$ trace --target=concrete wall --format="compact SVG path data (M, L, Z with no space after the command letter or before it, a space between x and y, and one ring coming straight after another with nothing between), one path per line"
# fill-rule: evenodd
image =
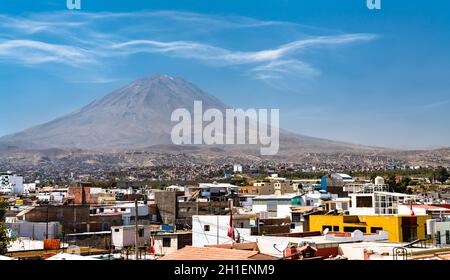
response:
M18 223L8 223L6 226L14 232L16 237L26 237L33 240L58 239L58 228L60 224L57 222L48 222L48 238L46 238L47 228L47 223L20 222Z
M131 226L124 227L120 226L118 227L112 227L111 230L112 240L112 244L115 248L120 249L124 247L135 246L135 227ZM152 229L151 227L147 227L139 226L139 230L144 230L143 236L138 236L138 246L144 246L145 242L146 241L150 240Z
M438 244L445 244L450 245L450 240L447 240L447 234L450 235L450 222L446 221L448 222L436 222L436 229L438 233L435 233L440 235L440 243Z
M161 218L163 224L166 224L173 225L176 223L177 213L177 192L156 192L155 195L155 202L157 205L159 214Z
M217 215L215 216L211 215L209 216L193 216L192 221L192 245L198 247L202 247L205 245L230 244L232 242L231 238L227 236L229 225L230 216L226 215L222 216ZM251 228L237 228L237 230L240 234L241 237L245 239L245 236L249 236L251 232ZM209 227L209 231L205 231L205 226Z

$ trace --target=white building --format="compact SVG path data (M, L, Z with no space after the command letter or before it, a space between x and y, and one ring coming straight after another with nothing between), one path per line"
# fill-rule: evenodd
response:
M117 249L121 249L125 247L134 246L135 244L135 225L128 225L124 226L111 226L111 241L113 246ZM144 246L146 242L150 240L150 236L160 229L155 229L155 226L147 225L148 226L142 225L138 225L138 246Z
M286 195L263 195L257 196L252 199L253 203L252 208L253 213L259 213L264 212L268 213L269 218L275 217L280 218L290 217L292 202L293 199L300 196L294 194L290 194Z
M200 183L199 186L201 199L208 201L210 201L215 197L222 197L227 194L230 193L238 193L238 186L226 183Z
M437 221L436 224L436 231L435 235L436 239L436 244L441 245L445 245L450 246L450 221Z
M230 215L194 215L192 218L192 246L201 247L208 245L228 244L232 243L232 239L227 236L228 230L230 227ZM251 227L257 227L257 219L246 215L233 215L233 223L236 229L235 236L238 237L242 240L246 241L251 234Z
M419 200L417 196L400 193L382 192L374 192L372 193L357 193L349 194L351 201L351 206L349 210L349 215L392 215L399 214L399 205L411 201Z
M24 189L23 178L22 176L15 175L10 172L3 174L0 175L0 194L7 195L11 195L22 194L24 193Z
M29 184L24 184L24 193L28 194L33 193L36 191L36 185L38 184L34 183L27 183Z
M189 232L173 232L161 230L161 229L154 226L144 226L140 225L138 228L138 246L151 246L151 240L154 239L154 245L155 255L162 256L173 253L187 245L190 245L191 233ZM135 247L135 226L129 225L131 226L117 226L111 227L111 231L112 245L117 249L121 249L127 247Z
M348 184L343 187L344 192L348 192L349 194L358 193L363 193L384 192L388 192L389 190L389 186L383 183L382 184L379 178L374 185L373 183L359 184Z
M36 196L40 202L51 202L62 203L67 196L67 189L63 189L59 190L55 190L51 191L39 192Z
M233 166L233 172L236 173L242 173L243 171L242 165L236 164Z
M99 215L110 214L122 214L123 225L130 225L135 218L135 202L131 203L127 202L128 203L117 203L113 205L106 205L93 208L89 211L91 215L101 214ZM138 202L138 217L147 217L149 214L149 205L142 202ZM149 217L155 220L156 220L156 217Z
M411 207L415 215L431 215L433 219L450 218L450 209L445 208L437 206L424 204L400 204L398 207L398 214L403 215L409 215L411 212Z
M347 212L349 211L350 203L350 198L335 198L333 199L325 202L326 210L329 211L335 211L335 210L339 212Z

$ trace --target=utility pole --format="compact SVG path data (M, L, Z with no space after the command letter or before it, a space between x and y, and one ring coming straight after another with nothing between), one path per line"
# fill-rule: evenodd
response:
M135 199L135 260L139 259L138 258L138 201L139 200Z
M73 199L73 204L72 202L73 206L73 232L71 233L76 233L76 210L75 203L75 199Z
M49 206L47 203L46 210L46 240L48 240L48 236L49 224Z

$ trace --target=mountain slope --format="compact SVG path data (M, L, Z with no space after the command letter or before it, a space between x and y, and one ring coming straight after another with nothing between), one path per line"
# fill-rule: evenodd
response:
M171 145L170 135L173 125L170 120L172 112L178 108L185 108L192 112L194 100L203 100L203 110L210 108L216 108L223 111L227 108L220 100L204 92L192 84L182 79L165 76L155 76L135 81L76 111L67 115L49 122L18 133L0 138L0 147L14 147L39 149L58 148L101 149L138 149L156 145ZM288 153L292 151L301 152L370 151L378 149L362 146L299 135L281 130L280 135L280 150ZM226 149L238 148L250 152L256 148L247 145L243 146L234 146L226 145Z
M159 144L170 144L170 132L172 128L170 118L172 111L178 108L187 108L191 111L195 100L203 100L203 108L217 108L221 109L226 107L218 99L203 92L192 84L181 79L164 76L156 76L154 77L137 80L122 88L109 94L105 97L86 106L77 111L52 121L0 139L1 142L13 145L19 141L27 140L28 146L46 148L52 147L65 148L83 148L87 149L106 148L136 148Z

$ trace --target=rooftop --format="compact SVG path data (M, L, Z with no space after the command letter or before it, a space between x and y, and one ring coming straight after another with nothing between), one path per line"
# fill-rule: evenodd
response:
M196 247L188 246L181 249L176 252L172 253L160 258L159 260L250 260L254 257L260 253L257 251L253 251L233 249L218 248L208 247Z

